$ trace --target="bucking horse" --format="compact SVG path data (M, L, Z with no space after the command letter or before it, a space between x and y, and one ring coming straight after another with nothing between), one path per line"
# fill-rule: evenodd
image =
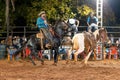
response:
M85 32L85 31L81 33L79 33L73 36L72 41L72 46L69 50L68 52L68 56L67 63L69 63L70 56L73 50L75 50L74 55L74 60L76 63L77 59L78 54L79 54L83 52L87 55L83 61L86 65L87 63L87 62L92 52L94 52L94 59L96 59L96 50L97 42L102 42L103 43L107 41L108 41L107 30L105 28L101 28L99 29L98 29L94 32L93 33L89 32Z

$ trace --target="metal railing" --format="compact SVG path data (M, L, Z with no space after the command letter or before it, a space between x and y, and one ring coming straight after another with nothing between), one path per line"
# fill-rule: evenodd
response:
M9 33L11 34L12 32L13 36L14 34L20 36L18 35L22 35L21 34L27 37L28 33L30 36L30 34L34 34L38 32L37 28L35 29L29 29L29 27L25 26L18 26L14 29L12 30L14 31ZM120 26L107 26L103 27L106 28L108 32L110 38L110 34L114 34L112 35L116 34L117 35L113 38L117 39L120 38ZM3 53L7 53L5 51L6 50L3 44L3 49L1 46L0 50L1 56L0 54L0 59L1 59L5 56L6 56L8 55ZM86 31L87 30L87 26L80 26L78 27L79 31L79 32ZM0 34L3 34L4 36L0 37L0 39L5 39L7 35L7 32L8 31L3 31L5 32L0 32ZM4 49L4 52L3 50ZM3 52L2 53L2 51L3 51ZM102 53L102 55L103 55L103 54ZM5 35L5 34L6 34L6 35Z
M106 28L106 29L108 33L108 37L111 37L111 33L113 35L114 39L119 39L120 37L120 26L105 26L102 28ZM79 33L80 32L87 30L87 26L79 26L78 29Z
M13 32L9 32L11 35L12 33L14 37L14 35L22 36L22 35L27 37L28 35L37 33L38 31L39 30L35 27L36 28L31 28L27 26L16 26L13 30ZM111 33L114 37L116 39L120 38L120 26L104 26L104 28L106 28L108 32L108 33L109 38ZM7 36L7 31L4 31L0 32L1 35L2 33L2 36L0 36L0 39L5 39ZM79 26L78 29L79 32L86 31L87 30L87 26ZM1 25L0 27L1 29ZM14 27L14 26L13 25L13 27ZM116 36L114 36L114 35L115 35Z

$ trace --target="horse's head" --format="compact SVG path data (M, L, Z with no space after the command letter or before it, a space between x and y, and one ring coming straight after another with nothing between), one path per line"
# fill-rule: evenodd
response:
M62 37L66 34L67 34L67 29L68 31L69 26L66 22L62 20L58 20L54 26L54 29L57 34Z
M104 28L100 28L99 30L100 38L102 42L107 42L109 40L107 32L108 31Z
M109 41L108 40L107 30L105 28L101 28L97 30L92 34L94 34L97 41L105 42Z

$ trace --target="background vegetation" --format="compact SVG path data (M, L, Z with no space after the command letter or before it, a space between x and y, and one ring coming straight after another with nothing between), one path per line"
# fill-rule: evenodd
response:
M12 6L10 1L10 11L9 15L10 19L10 26L35 26L38 13L43 10L46 11L48 20L51 24L53 23L54 25L55 20L60 18L65 19L72 18L76 18L80 20L80 25L86 25L86 19L90 11L95 11L96 9L96 0L14 0L15 7L15 11L12 10ZM115 23L115 16L113 10L112 12L112 8L108 5L110 4L103 3L105 4L104 11L104 25L114 25ZM0 0L0 25L3 26L5 25L5 6L6 8L5 1L7 0Z

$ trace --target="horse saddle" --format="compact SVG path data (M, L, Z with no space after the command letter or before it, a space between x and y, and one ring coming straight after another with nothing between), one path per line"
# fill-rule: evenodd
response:
M43 39L45 39L44 33L40 30L40 32L36 34L36 37L40 39L41 47L43 50L44 48L43 49L44 43L45 45L45 47L48 48L52 46L48 43L46 43L47 39L45 40L43 41ZM44 42L45 41L45 43Z
M44 38L44 35L41 30L40 32L36 34L36 37L42 39Z

